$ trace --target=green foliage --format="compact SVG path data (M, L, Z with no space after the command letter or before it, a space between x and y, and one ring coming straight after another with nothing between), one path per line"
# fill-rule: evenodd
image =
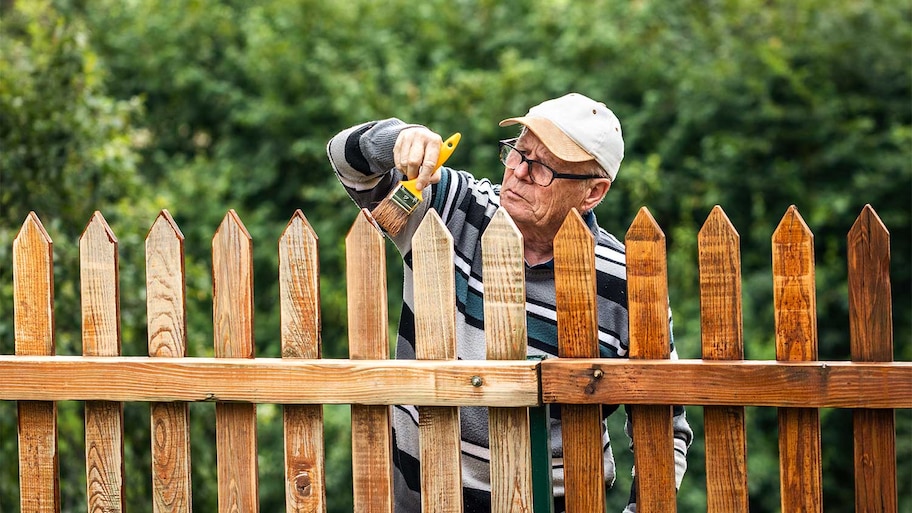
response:
M0 17L0 354L13 353L11 241L30 209L38 212L54 241L58 353L79 355L78 236L94 210L101 210L120 239L124 354L145 354L142 239L161 207L170 210L185 235L190 355L212 355L211 238L228 209L235 209L254 238L256 355L279 356L277 242L291 214L301 208L320 238L323 355L347 357L344 237L356 213L327 166L324 143L340 129L366 120L394 116L446 133L461 131L464 138L450 164L497 180L496 140L513 135L496 122L572 89L606 101L622 120L628 151L618 181L596 213L603 225L622 239L637 210L646 205L666 232L676 344L684 359L701 355L695 237L714 204L722 206L741 236L745 340L748 359L775 358L770 238L789 205L795 204L814 233L820 358L849 358L845 235L866 202L873 206L891 231L896 359L912 361L912 273L912 54L912 6L899 2L729 0L704 3L538 0L377 1L269 0L252 3L227 0L100 0L93 2L45 0L7 4ZM748 408L748 459L752 510L779 511L776 410ZM825 510L839 513L853 507L850 412L823 410ZM350 511L351 475L348 407L326 407L327 475L331 511ZM191 404L194 507L202 512L216 509L213 405ZM65 511L85 509L81 405L60 405L62 499ZM262 510L281 510L281 408L265 405L258 407ZM132 511L149 511L148 412L139 404L125 411L128 433L127 497ZM0 508L17 503L14 404L0 403ZM912 501L912 426L912 411L897 412L901 510ZM681 511L705 511L702 441L696 441L679 501ZM611 419L620 473L608 510L620 511L629 483L624 436ZM401 267L392 249L388 255L392 332L399 309ZM699 438L702 434L702 411L694 406L688 413Z

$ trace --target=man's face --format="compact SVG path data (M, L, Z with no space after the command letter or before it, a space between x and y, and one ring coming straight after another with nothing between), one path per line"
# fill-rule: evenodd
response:
M513 169L505 168L500 195L500 202L526 237L535 234L552 238L557 231L572 208L580 209L589 194L588 180L575 180L555 179L548 187L543 187L533 182L529 174L528 164L523 163ZM581 163L567 163L556 158L533 133L526 131L516 144L516 148L529 159L541 161L559 173L587 174Z

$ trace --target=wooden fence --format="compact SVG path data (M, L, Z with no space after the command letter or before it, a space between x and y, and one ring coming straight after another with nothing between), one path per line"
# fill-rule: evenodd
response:
M897 512L894 409L912 407L912 363L893 361L888 232L870 206L862 211L847 237L852 362L818 361L813 236L794 206L787 211L772 238L776 361L743 360L739 235L717 206L699 233L699 250L703 359L668 361L667 270L664 234L646 209L641 210L626 235L630 336L630 360L598 359L594 241L578 214L569 215L555 242L559 358L527 362L524 270L521 235L502 209L483 236L487 357L486 361L455 361L453 240L433 210L420 226L413 243L417 361L388 360L385 241L365 211L347 233L350 360L320 359L320 311L317 238L301 211L295 213L279 241L282 358L255 358L253 338L252 239L235 212L227 213L212 242L214 358L188 357L182 232L164 210L146 237L148 357L124 357L120 355L118 241L100 213L94 215L80 240L83 355L79 357L55 356L52 242L34 212L25 220L13 247L16 355L0 356L0 400L18 401L21 508L25 512L59 511L58 457L55 401L85 401L87 495L89 512L115 512L124 510L123 401L151 402L154 511L190 511L191 499L188 401L216 401L219 511L257 512L256 403L284 404L286 511L325 511L322 404L352 404L354 506L358 512L391 511L390 404L419 405L424 512L457 512L462 510L458 405L490 406L493 511L546 511L550 482L533 489L529 412L548 404L562 403L567 505L570 512L604 512L600 404L631 404L640 513L676 511L670 405L704 405L708 511L748 512L745 405L778 407L782 511L822 512L821 437L818 408L854 408L856 511Z

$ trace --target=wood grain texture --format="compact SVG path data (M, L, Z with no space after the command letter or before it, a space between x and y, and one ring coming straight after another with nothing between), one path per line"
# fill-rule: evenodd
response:
M19 355L55 355L53 296L53 243L36 214L32 211L27 217L13 242L13 285L15 353ZM18 412L18 428L20 507L21 511L44 513L57 513L60 509L59 475L56 402L32 402L20 401L17 406Z
M296 210L279 239L279 272L281 337L282 355L283 359L321 358L321 311L319 293L318 237L301 210ZM296 405L284 404L283 419L286 511L296 513L325 512L326 506L323 406L319 404Z
M670 336L668 318L667 260L664 234L645 206L638 213L626 234L626 245L628 288L628 304L630 320L630 345L629 358L634 359L668 359L670 354ZM672 413L670 406L631 406L631 414L637 494L637 512L676 512L676 499ZM677 384L679 379L667 382Z
M776 335L776 358L780 361L809 361L817 359L816 299L813 236L795 207L791 205L772 236L772 257ZM780 408L778 412L779 423L780 477L782 511L822 512L822 464L819 411L812 408Z
M148 233L145 243L147 320L148 326L148 350L151 357L185 357L187 350L186 307L186 290L184 268L184 237L179 228L167 210L162 210Z
M871 206L866 205L856 220L848 235L848 265L850 340L853 361L893 361L892 289L889 272L890 266L890 234ZM866 409L853 412L855 486L855 508L857 512L872 513L876 512L895 513L898 507L895 436L895 416L893 410L873 410Z
M436 211L431 209L425 216L413 237L413 274L416 336L416 354L418 359L456 360L455 321L455 288L453 240ZM419 427L421 471L422 510L426 513L463 512L459 412L457 407L419 407Z
M119 311L118 241L100 212L95 212L80 239L80 283L81 289L83 354L87 356L118 356L121 349ZM90 513L100 512L107 513L124 511L123 404L116 402L88 401L85 406L86 463L88 509Z
M698 234L698 254L700 286L702 357L711 360L742 360L744 355L743 342L740 237L721 208L715 206ZM705 406L704 417L708 513L732 513L749 511L747 476L747 452L745 410L743 406Z
M385 242L382 234L371 220L369 212L365 208L356 219L346 239L349 345L351 359L389 359L389 351ZM393 512L392 448L391 413L389 406L351 405L354 511L361 513Z
M561 357L582 358L598 357L598 328L594 236L575 209L569 213L554 240L555 285L557 313L558 352ZM605 507L605 487L602 442L602 418L600 405L562 405L561 414L566 507L570 511L603 511Z
M13 242L13 284L15 351L16 355L55 355L54 315L53 243L36 214L32 211L27 217Z
M162 210L146 236L146 290L148 321L148 348L150 357L185 357L187 349L186 320L186 292L184 268L183 235L167 210ZM156 513L173 512L190 512L192 503L189 410L187 403L152 403L150 407L151 419L152 459L152 495L153 509Z
M213 304L215 357L220 358L254 358L253 320L253 284L252 239L237 214L231 209L224 218L213 238ZM256 426L256 409L254 404L230 404L221 402L216 404L216 427L219 509L222 513L259 511L258 496Z
M523 260L523 241L521 233L503 208L499 208L482 236L482 257L484 284L484 309L487 360L523 360L526 356L527 337L525 303L525 266ZM489 408L489 441L491 468L491 497L492 511L531 512L533 503L530 428L528 408Z
M279 239L279 273L282 350L283 357L296 358L321 358L321 321L318 237L311 225L300 210L296 210Z
M549 359L541 363L542 399L545 403L649 404L659 398L663 404L726 406L756 406L834 408L912 408L912 362L869 363L833 362L720 361L716 360L661 360L627 361L580 359Z
M25 357L0 355L0 400L94 400L101 399L121 401L221 401L288 404L365 404L384 405L405 404L439 406L534 406L538 404L538 363L523 361L391 360L328 360L193 358L172 359L139 357L99 358L61 356L49 357ZM484 386L474 387L471 379L476 376L481 378Z

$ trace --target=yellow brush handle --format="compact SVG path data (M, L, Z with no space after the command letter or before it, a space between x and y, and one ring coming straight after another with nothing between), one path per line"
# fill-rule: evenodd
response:
M448 138L448 139L444 141L441 147L439 156L434 171L438 170L447 160L451 156L459 142L461 138L461 133L455 133Z
M434 173L443 165L452 154L457 146L461 138L461 133L455 133L444 141L440 149L440 153L434 169ZM402 182L402 187L406 189L414 195L420 200L422 198L421 191L417 190L415 186L417 179L418 178Z

